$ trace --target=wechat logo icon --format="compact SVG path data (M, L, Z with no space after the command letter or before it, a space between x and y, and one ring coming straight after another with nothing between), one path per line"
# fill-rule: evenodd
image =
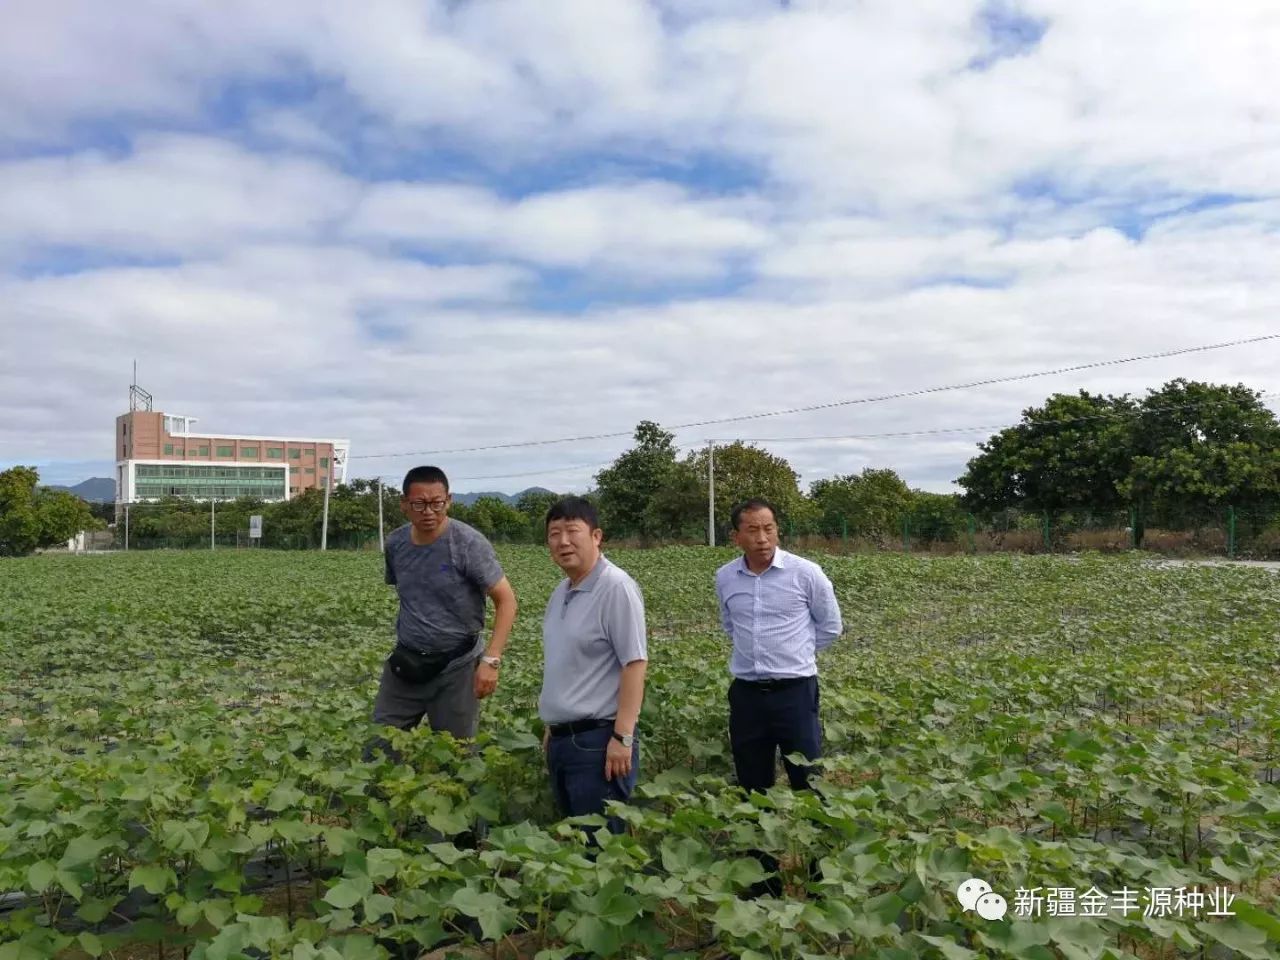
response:
M989 882L976 878L968 878L957 888L956 895L965 912L974 911L985 920L998 921L1004 918L1008 909L1006 900L1000 895L993 892Z

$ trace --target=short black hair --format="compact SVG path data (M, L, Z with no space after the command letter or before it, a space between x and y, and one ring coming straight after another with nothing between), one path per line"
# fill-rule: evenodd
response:
M415 467L409 470L404 478L402 489L402 495L408 497L411 486L418 483L430 484L437 483L443 485L447 493L449 489L449 483L446 475L443 470L435 466L424 465Z
M772 503L762 498L751 498L734 507L731 513L731 527L737 531L743 513L755 510L768 509L771 513L776 524L778 517L778 511Z
M580 520L586 523L591 530L600 529L598 512L594 504L584 497L576 496L570 496L561 499L550 507L545 519L544 531L549 528L550 523L557 520Z

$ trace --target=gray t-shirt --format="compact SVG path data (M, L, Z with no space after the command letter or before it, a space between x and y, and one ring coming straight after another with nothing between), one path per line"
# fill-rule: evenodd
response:
M539 705L539 715L545 723L562 723L585 719L603 719L616 716L622 667L636 660L647 660L646 628L642 594L634 579L601 555L592 570L578 586L570 588L568 578L559 583L548 601L543 624L544 676Z
M398 642L420 652L435 652L456 648L465 638L476 636L483 630L485 619L485 601L488 591L502 579L504 574L492 546L482 534L461 521L449 519L444 531L433 543L425 546L412 543L410 524L399 527L387 537L385 549L386 583L395 585L400 602L396 628Z

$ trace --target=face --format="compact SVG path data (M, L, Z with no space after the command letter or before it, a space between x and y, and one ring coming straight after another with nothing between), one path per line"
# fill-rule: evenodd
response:
M547 527L547 542L552 559L566 575L572 578L591 569L598 558L602 535L601 529L592 529L584 520L572 519L568 520L553 520Z
M417 530L430 536L440 530L445 522L447 510L451 500L449 493L443 484L438 483L415 483L410 486L409 493L401 498L401 508L407 518Z
M734 542L751 560L763 563L770 561L779 542L777 521L769 508L760 508L744 511L740 517L738 526L734 532Z

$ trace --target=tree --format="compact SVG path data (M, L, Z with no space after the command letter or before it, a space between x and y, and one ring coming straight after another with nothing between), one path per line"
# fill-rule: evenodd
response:
M543 538L545 518L547 513L553 505L561 499L562 495L545 490L531 489L523 492L517 500L516 509L527 518L531 539L538 540Z
M818 514L819 531L829 536L845 533L872 538L892 537L900 532L902 518L911 505L912 492L894 470L866 468L861 473L818 480L811 485L810 495Z
M80 531L99 528L103 525L94 518L86 502L67 491L57 491L39 488L39 472L33 467L16 466L0 473L0 556L24 556L38 549L64 543Z
M35 491L38 483L38 472L32 467L16 466L0 473L0 556L21 556L34 552L40 540L41 523L36 503Z
M934 493L913 489L907 513L910 535L915 540L926 542L948 542L956 540L967 525L967 515L958 495Z
M467 510L464 522L472 526L490 538L513 539L524 539L529 533L529 518L515 507L496 497L480 497Z
M1139 408L1141 415L1132 436L1132 458L1128 474L1120 486L1124 495L1138 508L1140 522L1176 525L1200 519L1227 505L1260 508L1274 506L1280 499L1280 425L1271 411L1263 405L1261 394L1242 385L1228 386L1176 379L1144 397Z
M1135 509L1134 542L1141 542L1146 524L1153 522L1177 526L1202 519L1229 504L1272 509L1280 500L1280 424L1255 391L1242 385L1228 386L1176 379L1138 401L1125 397L1054 394L1042 408L1028 409L1021 424L1001 432L982 445L959 483L966 489L965 505L986 515L1009 507L1051 512Z
M1041 407L1024 410L1022 423L1004 430L979 445L980 455L970 460L966 473L957 481L965 490L966 507L985 515L1016 507L1032 510L1055 512L1070 509L1120 509L1125 501L1119 485L1129 473L1135 404L1128 396L1103 396L1081 391L1077 394L1054 394Z
M103 524L94 517L88 505L84 500L68 491L41 489L36 493L36 508L40 525L40 532L37 546L42 548L64 543L82 531L101 528Z
M798 476L786 460L762 448L739 441L714 448L715 529L723 533L730 529L731 512L734 506L752 497L764 498L774 504L780 514L778 518L784 531L806 517L805 502L798 485ZM688 455L684 463L703 486L700 508L705 520L707 506L705 488L708 471L708 451L704 448Z
M645 420L637 425L634 435L635 446L622 454L608 467L598 473L596 479L602 523L612 537L637 536L648 538L660 535L649 509L651 498L671 480L678 459L673 434L661 429L657 423Z

